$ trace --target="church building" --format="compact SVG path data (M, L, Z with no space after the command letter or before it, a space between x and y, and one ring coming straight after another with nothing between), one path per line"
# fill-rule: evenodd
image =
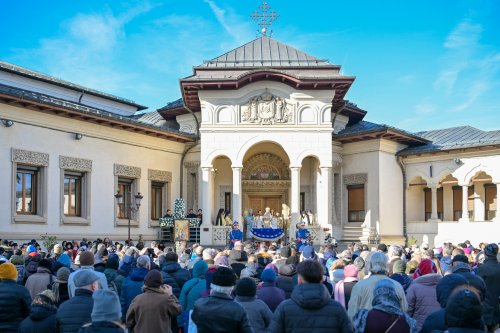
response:
M121 241L126 238L129 218L133 240L140 235L146 240L161 239L160 218L173 209L175 198L183 197L188 209L203 210L203 218L199 231L202 245L226 245L230 226L216 225L217 213L222 209L242 226L250 208L254 214L267 208L278 214L289 209L291 220L289 233L294 236L296 223L302 221L301 212L310 211L308 228L315 243L320 245L329 234L339 240L369 243L403 244L407 241L426 242L433 245L448 241L496 242L500 231L497 194L500 189L500 131L487 131L465 126L412 133L389 125L370 122L366 111L345 98L356 77L342 74L341 66L313 56L265 35L193 68L193 74L180 80L181 98L155 111L143 112L147 108L132 101L0 61L0 213L0 238L28 240L47 233L63 240L103 237ZM117 192L123 195L119 202L115 196Z

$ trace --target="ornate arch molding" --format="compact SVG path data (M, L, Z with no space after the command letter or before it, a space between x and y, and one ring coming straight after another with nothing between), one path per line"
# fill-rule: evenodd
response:
M263 153L252 156L248 161L243 164L242 180L290 180L290 172L288 166L281 158L276 155L268 153ZM269 171L268 178L259 176L258 177L257 172L259 172L259 168L267 168Z

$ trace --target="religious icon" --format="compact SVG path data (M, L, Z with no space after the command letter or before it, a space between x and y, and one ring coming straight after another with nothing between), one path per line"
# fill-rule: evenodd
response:
M174 237L175 241L188 241L189 239L189 221L187 220L176 220L175 222Z

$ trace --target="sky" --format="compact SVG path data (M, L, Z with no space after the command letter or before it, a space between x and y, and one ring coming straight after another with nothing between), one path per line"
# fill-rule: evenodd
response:
M485 0L355 1L323 0L319 1L269 0L269 5L281 15L272 27L273 38L341 66L343 74L357 76L346 98L369 112L364 120L391 125L413 132L432 129L468 125L487 130L500 129L500 0ZM132 100L147 107L150 112L180 97L179 79L191 75L193 67L257 38L257 26L249 16L262 2L255 0L191 0L187 1L151 0L106 1L102 0L70 1L54 0L50 2L18 0L0 2L0 59L66 80Z

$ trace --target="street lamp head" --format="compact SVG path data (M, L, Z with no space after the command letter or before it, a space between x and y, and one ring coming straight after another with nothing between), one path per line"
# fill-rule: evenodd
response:
M119 189L115 195L116 200L118 204L122 204L123 202L123 196L120 192Z
M143 198L143 197L139 191L137 195L135 195L135 203L137 208L139 208L141 203L141 201Z

